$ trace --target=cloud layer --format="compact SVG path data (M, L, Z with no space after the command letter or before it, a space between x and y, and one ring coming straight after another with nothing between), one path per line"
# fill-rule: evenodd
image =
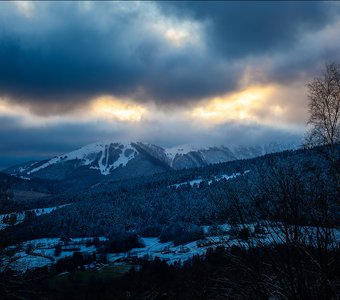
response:
M238 88L242 78L249 69L262 73L258 80L294 81L307 68L311 68L328 57L333 48L328 51L316 40L309 50L309 55L296 59L296 55L304 46L299 43L306 35L315 33L334 24L338 16L335 12L335 4L312 2L285 3L253 2L244 4L195 2L183 3L116 3L108 2L98 3L82 2L40 3L1 3L0 62L0 95L32 105L37 113L65 111L96 96L107 95L133 97L135 101L151 101L163 105L185 103L228 92ZM317 51L321 46L325 51Z
M340 61L340 5L335 2L212 2L0 2L0 136L4 142L0 149L2 161L13 161L12 157L48 156L99 139L126 139L145 140L170 146L179 143L195 143L200 142L218 144L226 143L240 144L253 141L252 136L257 136L260 142L294 139L303 132L306 119L306 82L321 73L326 61ZM247 102L244 95L258 95Z

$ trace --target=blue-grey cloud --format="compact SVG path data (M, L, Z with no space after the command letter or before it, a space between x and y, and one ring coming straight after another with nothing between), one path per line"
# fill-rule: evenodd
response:
M207 128L187 121L183 119L176 119L169 123L155 120L146 120L141 124L124 124L117 122L109 124L105 122L87 122L82 124L60 123L47 126L27 127L22 125L19 117L0 117L0 140L6 142L0 144L0 169L22 162L39 159L45 159L71 151L90 143L104 141L143 141L153 143L165 147L170 147L182 144L192 144L198 146L205 146L224 145L229 147L263 145L271 143L276 143L285 145L294 143L299 146L302 134L300 131L290 131L257 124L240 124L236 122L228 122Z
M141 8L115 11L116 6L111 3L96 3L91 11L78 8L79 3L36 3L37 10L32 18L25 18L21 16L3 21L0 33L0 93L17 101L39 103L36 109L43 108L43 103L58 102L63 104L60 108L56 104L53 108L68 109L64 104L68 102L75 105L80 101L85 101L92 97L104 94L133 96L139 101L173 101L201 97L234 87L237 80L237 72L232 65L222 69L209 55L200 56L189 48L167 50L163 37L150 30L148 22ZM14 13L12 8L2 10L2 14Z
M255 2L239 3L233 2L223 3L219 2L131 3L94 3L88 10L85 4L73 2L48 3L35 3L30 17L22 16L13 3L1 3L0 18L0 96L5 96L14 101L29 104L35 112L42 114L67 111L89 99L104 94L133 97L137 101L152 101L161 105L182 104L230 91L238 88L239 81L249 64L249 59L268 55L271 65L263 81L277 80L292 81L307 67L311 68L329 53L325 53L319 57L312 56L308 59L301 58L292 62L293 52L282 61L270 60L271 55L292 49L304 34L317 30L333 22L338 17L335 5L322 2ZM199 33L204 49L199 51L196 44L171 48L157 30L151 30L153 23L156 27L171 20L176 24L183 22L200 26Z
M291 132L269 126L231 122L205 128L185 119L182 115L177 118L144 120L137 124L93 120L86 122L77 119L68 122L73 115L70 111L84 105L92 98L103 95L117 96L122 102L126 97L138 102L152 102L157 104L154 114L160 107L168 113L169 105L175 111L183 106L191 105L203 99L234 91L244 86L244 80L249 84L275 84L286 90L293 90L321 72L325 61L340 61L340 6L334 2L264 2L145 2L36 2L29 4L22 2L0 2L0 98L6 98L6 105L17 104L30 107L31 114L62 116L58 122L48 122L42 126L33 126L20 118L20 112L16 117L6 116L6 111L0 116L0 168L20 161L38 158L47 158L99 140L142 140L166 146L188 143L214 145L264 144L271 142L297 142L302 132ZM284 108L288 116L285 121L300 125L306 100L302 93L285 93L272 101ZM268 110L264 107L257 112L259 119L268 115ZM77 111L86 114L86 106ZM11 116L14 110L11 106Z
M228 57L243 57L247 55L263 54L274 51L283 51L290 48L305 32L315 30L333 21L337 16L332 5L328 3L319 2L315 1L311 2L297 1L271 1L227 2L221 2L185 1L183 2L162 2L160 5L165 12L181 17L189 16L201 22L209 22L208 33L208 40L212 44L215 51L219 52Z

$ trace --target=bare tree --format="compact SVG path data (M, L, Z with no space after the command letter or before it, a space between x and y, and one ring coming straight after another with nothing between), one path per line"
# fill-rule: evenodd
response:
M306 138L307 145L311 146L320 145L333 145L340 142L340 121L339 123L340 115L340 65L333 63L326 64L326 70L323 77L312 80L307 86L309 91L308 95L309 99L309 108L310 116L308 122L311 128Z

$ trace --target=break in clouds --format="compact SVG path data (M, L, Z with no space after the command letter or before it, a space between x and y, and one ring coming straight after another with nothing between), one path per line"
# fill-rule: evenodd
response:
M319 75L327 61L339 61L340 7L337 3L313 2L250 2L244 3L198 2L1 2L0 10L0 136L4 142L0 149L4 161L33 157L32 152L44 158L98 140L143 140L168 146L184 143L203 144L227 144L262 143L279 141L296 142L304 131L307 112L305 83L312 78Z

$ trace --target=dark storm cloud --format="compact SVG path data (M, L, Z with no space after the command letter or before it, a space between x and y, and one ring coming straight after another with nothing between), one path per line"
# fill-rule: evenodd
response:
M247 55L264 54L271 51L289 49L304 32L319 28L330 22L336 15L332 6L326 3L317 2L279 1L221 2L200 2L183 1L185 2L164 2L160 4L164 12L176 15L179 17L189 16L201 22L207 21L211 23L208 29L208 40L214 45L213 49L228 57L242 57Z
M118 94L136 85L137 79L140 75L140 67L132 61L128 62L120 45L123 35L120 28L123 22L119 19L107 24L108 28L101 28L96 25L96 21L105 11L104 3L100 5L99 16L93 15L92 12L80 11L76 3L43 3L36 6L40 8L36 13L38 19L27 19L20 16L2 25L2 34L0 34L0 91L7 96L20 100L40 101L50 100L63 102L82 99L99 94L114 92ZM44 18L51 17L51 21L47 20L45 25ZM125 15L134 19L134 15ZM46 30L43 26L47 26Z
M283 2L237 3L200 3L110 3L106 2L94 3L90 9L83 8L81 3L47 3L34 3L31 17L24 17L12 3L1 3L0 18L0 96L5 96L14 101L28 104L38 114L52 114L67 111L96 96L106 94L131 97L138 101L152 101L162 105L186 103L230 91L238 87L239 80L248 64L245 58L285 51L293 46L304 33L313 31L333 21L335 13L328 3ZM179 48L171 47L160 33L150 29L153 24L157 27L156 20L161 22L167 18L179 24L184 21L201 25L199 33L205 48L200 52L196 44L189 44ZM303 68L311 63L311 59L305 62L291 63L287 76L279 68L285 65L285 61L272 64L268 77L273 78L294 80L294 76ZM152 7L153 13L148 12Z
M114 127L103 126L95 122L91 122L79 124L72 124L65 122L58 124L51 124L48 126L27 127L21 123L21 117L0 117L0 140L5 142L0 143L0 169L22 162L38 159L40 160L54 157L56 155L69 152L87 144L100 140L121 140L124 135L126 135L126 131L118 126Z
M326 62L340 60L339 41L336 46L326 44L315 35L314 44L309 44L309 49L304 47L302 43L306 35L312 35L332 24L336 23L339 19L340 13L340 7L337 3L312 1L276 1L224 2L220 1L212 2L197 1L197 2L184 1L182 2L161 2L160 6L166 14L174 15L180 18L185 16L197 21L208 24L206 34L211 56L222 57L230 61L236 61L243 71L247 65L256 70L256 68L261 70L254 79L254 83L266 83L275 82L281 84L288 84L300 79L305 81L315 76Z
M104 94L134 96L138 100L173 101L199 97L215 93L234 86L237 77L231 65L227 69L222 69L208 56L199 58L188 49L174 50L167 53L162 48L166 47L163 37L155 35L143 22L147 22L141 9L116 13L112 8L112 3L96 3L92 10L80 10L77 3L36 3L37 9L32 18L25 18L14 14L13 9L8 9L17 18L4 20L1 25L0 38L0 93L14 100L31 104L36 112L49 112L44 107L44 102L57 109L67 111L69 107L96 96ZM61 107L49 104L52 102L62 103ZM48 18L47 24L41 22ZM8 13L5 8L3 14ZM71 102L67 107L66 102ZM210 76L206 76L207 71Z

